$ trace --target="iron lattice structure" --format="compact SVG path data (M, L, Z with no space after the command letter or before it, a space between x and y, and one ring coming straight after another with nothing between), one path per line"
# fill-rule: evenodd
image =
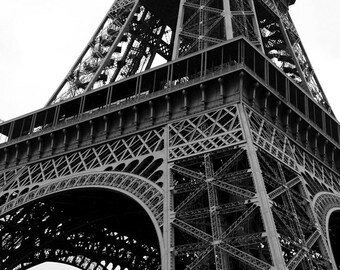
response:
M85 49L45 108L0 124L0 269L25 269L46 261L63 262L85 270L136 269L262 269L275 270L337 269L339 262L337 254L340 201L340 146L339 125L318 82L288 13L288 7L295 1L243 0L222 0L140 1L119 0L114 3ZM162 57L168 62L150 70L158 57Z

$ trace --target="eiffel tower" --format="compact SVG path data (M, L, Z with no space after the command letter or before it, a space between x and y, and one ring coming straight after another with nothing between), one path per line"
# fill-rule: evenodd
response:
M116 0L79 57L44 108L0 124L0 270L27 269L42 262L51 261L72 265L84 270L145 269L180 270L184 269L335 270L339 268L340 180L340 127L315 74L288 11L295 0Z

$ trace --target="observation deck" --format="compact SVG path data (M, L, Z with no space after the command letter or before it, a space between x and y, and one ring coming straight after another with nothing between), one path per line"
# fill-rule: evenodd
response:
M147 71L44 108L0 124L0 168L4 169L10 166L22 164L40 159L59 152L71 151L80 147L87 147L94 143L99 143L152 127L161 126L174 119L226 104L243 102L268 118L273 124L278 125L290 136L295 138L304 148L307 144L314 145L312 133L323 143L317 145L324 154L322 159L338 169L340 164L331 164L340 161L339 141L339 125L334 116L326 110L302 89L298 84L288 77L267 57L242 36L234 39L157 67ZM308 130L307 138L304 130Z

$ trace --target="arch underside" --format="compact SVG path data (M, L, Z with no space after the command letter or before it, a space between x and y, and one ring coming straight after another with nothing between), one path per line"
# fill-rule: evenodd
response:
M330 245L333 255L336 267L339 269L340 265L340 260L339 256L340 248L340 207L339 207L334 211L332 212L329 218L328 225L328 229Z
M123 269L160 269L160 250L157 235L153 224L147 213L137 202L122 194L103 189L75 189L48 196L10 212L0 219L2 242L0 269L27 269L34 265L49 261L63 262L84 269L104 269L119 266Z
M318 221L321 227L323 235L327 242L331 259L333 260L333 264L339 268L340 265L338 256L339 254L339 235L338 233L340 221L339 215L340 207L340 195L328 192L321 192L316 195L313 204L315 212L317 216Z

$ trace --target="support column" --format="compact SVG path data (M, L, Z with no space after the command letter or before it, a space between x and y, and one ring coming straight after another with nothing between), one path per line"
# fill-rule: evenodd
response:
M274 267L273 269L278 270L288 270L284 261L283 254L279 240L277 231L273 216L271 209L271 203L267 194L261 169L257 154L257 150L253 144L251 132L250 128L244 108L242 104L238 104L241 125L246 138L246 143L245 145L248 157L249 163L252 173L255 189L256 189L258 205L259 205L269 246Z
M221 218L218 211L218 200L216 187L211 183L215 180L214 175L213 163L209 154L204 155L204 159L206 174L206 180L208 195L210 215L210 220L212 228L215 264L216 270L222 270L227 269L226 259L221 249L218 245L222 242L222 233Z
M178 13L176 30L174 40L173 50L172 55L172 60L177 59L179 55L180 41L180 34L182 30L183 21L184 17L184 6L185 0L181 0Z
M166 168L164 170L165 174L163 179L164 179L163 187L164 191L163 218L163 240L164 245L163 247L163 252L161 252L161 256L162 269L175 270L175 260L173 252L174 238L174 229L171 224L173 216L174 211L173 198L173 183L171 171L171 166L168 161L169 145L169 130L168 125L163 129L165 129L163 137L164 141L165 159Z
M223 0L224 12L225 27L226 35L226 39L228 40L233 38L232 20L232 16L230 8L230 4L229 0Z

